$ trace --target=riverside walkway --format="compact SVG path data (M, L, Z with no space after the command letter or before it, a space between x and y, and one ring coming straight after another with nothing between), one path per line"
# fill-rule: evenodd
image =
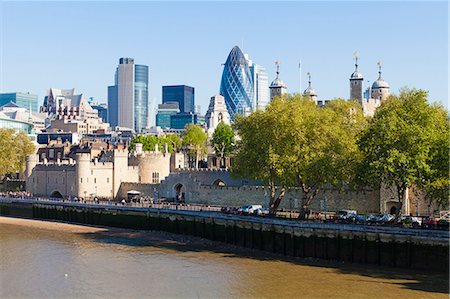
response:
M144 203L136 203L123 205L111 202L103 201L96 203L92 201L84 202L78 202L55 200L44 198L35 199L7 198L0 198L0 204L28 204L33 205L38 204L42 204L50 206L58 206L78 208L86 208L94 210L142 212L146 212L208 218L223 220L229 220L280 226L285 227L319 230L328 230L346 232L376 233L380 234L402 236L412 236L427 239L433 239L437 241L449 241L449 231L444 230L418 229L396 227L380 226L374 226L355 224L326 223L322 222L309 220L303 221L297 220L281 219L266 217L247 216L231 214L225 214L220 211L220 207L195 205L179 205L163 203L154 204Z

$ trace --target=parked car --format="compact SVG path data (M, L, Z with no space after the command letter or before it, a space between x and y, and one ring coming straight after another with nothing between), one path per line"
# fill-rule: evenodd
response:
M421 227L422 223L421 219L417 217L411 216L402 216L400 219L399 224L404 227L409 228L417 228Z
M246 205L238 209L238 214L246 215L253 214L253 212L257 209L262 209L262 205Z
M388 214L379 214L375 215L369 215L367 222L370 225L380 225L393 224L395 219L396 218L392 215Z
M340 222L344 222L348 223L349 222L353 222L354 218L356 217L357 213L355 210L339 210L337 214L337 220Z
M269 215L269 209L263 208L259 208L257 209L252 213L257 216L261 216L264 217Z
M431 216L427 216L422 218L422 227L424 228L431 229L435 229L437 225L438 220L435 218Z
M437 225L436 225L438 229L449 230L450 228L450 220L448 219L446 219L442 218L437 221Z
M354 218L354 222L357 224L366 224L367 222L367 218L369 217L364 214L357 214Z

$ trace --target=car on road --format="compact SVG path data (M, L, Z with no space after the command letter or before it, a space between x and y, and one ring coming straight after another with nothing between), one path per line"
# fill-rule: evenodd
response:
M253 214L255 210L260 209L262 209L262 205L244 205L246 206L242 206L239 210L238 208L238 214L245 215Z
M402 216L399 221L399 224L404 227L407 228L417 228L421 227L422 223L422 221L419 217L411 216Z
M339 210L337 214L336 215L338 222L342 222L347 223L353 222L353 221L357 214L357 211L355 210Z
M431 229L435 229L437 225L438 220L435 218L431 216L427 216L422 218L422 228Z
M449 230L450 228L450 221L449 219L445 219L443 218L438 220L436 226L438 229Z
M375 215L369 215L368 219L367 220L367 224L372 225L382 225L393 224L396 217L390 214L377 214Z
M364 214L357 214L354 218L354 223L359 224L366 224L367 222L367 220L368 216Z
M256 209L253 213L253 215L264 217L269 215L269 209L263 208L260 208Z

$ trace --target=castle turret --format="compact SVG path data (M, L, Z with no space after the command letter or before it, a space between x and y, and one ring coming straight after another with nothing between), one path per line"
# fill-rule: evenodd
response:
M308 82L308 88L304 91L304 95L307 96L309 96L312 101L316 102L318 98L317 93L313 87L312 89L311 80L311 74L309 71L307 74L309 79Z
M273 82L271 84L269 88L270 90L270 98L271 102L276 96L281 96L286 93L287 88L285 84L279 77L279 66L280 64L278 60L274 62L275 63L277 67L277 71L276 73L277 75Z
M355 71L351 74L350 81L350 100L357 100L361 105L363 101L363 77L361 73L359 73L358 68L358 52L354 52L355 60Z
M75 177L76 181L75 188L75 196L86 198L93 192L91 188L89 188L91 182L89 182L89 177L91 176L90 167L91 156L90 153L78 152L75 157L76 164L75 167Z
M26 156L26 162L25 176L26 184L26 189L28 192L35 193L36 187L36 178L35 180L33 171L36 166L38 162L39 158L37 154L31 154Z
M382 78L381 71L381 61L377 63L379 70L379 76L377 80L373 83L371 93L371 97L378 100L382 101L386 99L390 95L390 91L389 84Z

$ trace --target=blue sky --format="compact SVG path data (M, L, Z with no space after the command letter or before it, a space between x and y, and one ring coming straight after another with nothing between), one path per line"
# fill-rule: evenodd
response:
M0 2L1 29L0 92L20 91L38 94L41 102L48 88L74 88L86 96L106 101L108 85L112 85L116 66L120 57L133 57L136 63L150 65L150 99L160 103L162 85L185 84L196 87L196 102L206 111L210 97L219 92L222 67L232 46L239 45L255 62L267 68L270 82L275 76L274 60L281 61L281 78L286 82L289 92L299 92L299 64L301 59L303 78L302 89L306 88L308 70L312 73L313 86L321 99L349 96L349 77L354 68L352 53L357 49L360 54L360 69L367 84L377 79L377 60L383 62L383 76L396 94L401 87L407 86L429 90L430 100L443 102L448 108L448 2L369 2L131 2Z

